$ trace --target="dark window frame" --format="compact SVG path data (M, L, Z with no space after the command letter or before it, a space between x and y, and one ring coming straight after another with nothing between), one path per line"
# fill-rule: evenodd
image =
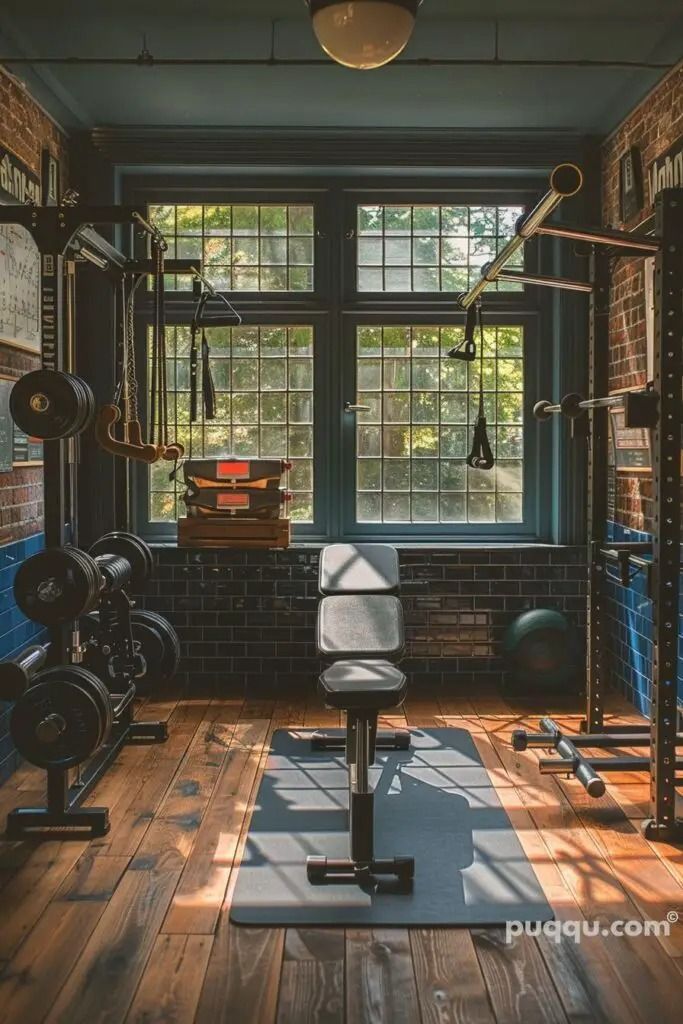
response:
M485 308L490 323L520 323L525 327L524 455L525 480L523 524L355 524L349 510L355 502L354 450L348 433L354 419L343 414L343 402L354 398L355 347L349 345L349 336L357 323L463 324L465 315L454 310L454 292L357 292L355 285L355 243L356 207L361 204L512 205L529 208L539 190L528 181L492 179L489 188L467 182L410 179L344 178L230 177L160 178L145 175L123 180L124 202L153 204L278 203L315 204L315 292L230 292L246 325L308 323L314 325L314 483L315 523L295 525L295 540L317 542L345 538L391 540L398 543L468 542L530 542L550 537L553 509L540 483L549 468L552 451L550 432L538 435L531 413L534 400L550 383L550 361L540 348L540 340L551 327L549 309L534 287L515 292L486 292ZM145 466L137 466L132 478L132 504L136 528L151 541L169 542L175 538L176 524L150 523L147 513L149 491ZM136 337L141 380L146 373L145 336L151 313L151 297L142 296L138 309ZM167 323L189 323L194 304L187 292L168 292ZM532 240L525 253L525 269L539 271L540 245ZM146 413L147 383L141 387L141 410Z

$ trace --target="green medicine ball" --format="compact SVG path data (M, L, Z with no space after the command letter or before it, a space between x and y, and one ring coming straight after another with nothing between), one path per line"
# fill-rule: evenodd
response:
M510 675L510 681L516 686L555 690L575 680L578 662L576 637L572 625L560 612L549 609L537 609L522 613L512 622L506 631L503 641L503 657L505 669Z

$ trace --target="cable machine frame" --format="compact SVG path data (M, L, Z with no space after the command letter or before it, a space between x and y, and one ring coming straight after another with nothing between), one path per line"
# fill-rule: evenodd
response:
M124 275L154 274L154 260L129 259L97 231L92 225L128 225L139 228L151 237L161 237L157 229L146 220L146 211L129 205L77 205L71 192L51 203L48 197L48 160L42 160L41 205L0 205L0 224L20 225L31 235L40 257L39 298L42 369L75 371L75 353L65 330L65 294L68 263L80 258L92 263L118 283ZM166 721L136 722L132 701L126 701L117 710L109 739L71 778L72 768L58 766L46 767L47 795L45 807L19 807L8 814L7 835L14 839L41 833L45 829L60 829L70 836L101 836L109 832L109 808L80 806L126 743L153 743L166 741L168 734ZM59 548L76 541L76 525L71 514L76 508L76 476L72 469L78 462L78 437L61 440L44 440L44 527L46 548ZM78 621L53 628L48 651L51 664L78 664L81 659ZM189 273L202 270L197 260L166 260L166 273ZM112 343L115 347L119 329L117 323Z

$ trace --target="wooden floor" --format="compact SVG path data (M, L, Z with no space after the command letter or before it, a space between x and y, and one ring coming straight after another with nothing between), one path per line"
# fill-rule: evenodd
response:
M683 923L673 927L669 938L594 936L577 945L566 936L557 944L545 936L522 936L506 945L502 929L378 930L243 929L229 924L228 910L251 808L273 728L337 724L337 714L303 702L269 704L174 698L143 706L140 716L168 718L171 738L164 746L125 748L89 802L111 807L112 830L104 839L93 841L6 842L0 844L0 1019L7 1024L66 1024L179 1022L255 1024L340 1024L344 1021L413 1024L594 1021L680 1023L683 1011ZM608 795L595 802L576 783L537 774L537 753L514 754L509 747L510 730L524 724L536 729L539 713L555 710L569 724L578 722L579 706L510 705L492 691L472 700L411 698L395 721L415 726L452 725L469 729L558 919L575 921L660 920L673 910L683 915L683 850L642 839L638 821L646 814L648 789L643 776L614 776ZM0 789L0 812L41 799L42 773L26 767ZM638 717L616 701L611 706L612 720L636 721Z

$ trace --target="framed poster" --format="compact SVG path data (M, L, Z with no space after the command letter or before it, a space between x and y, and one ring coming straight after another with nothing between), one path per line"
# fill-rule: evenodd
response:
M40 321L40 260L38 251L30 234L21 226L10 224L0 224L0 342L39 354L41 350ZM5 147L0 147L0 203L8 204L40 203L40 178Z
M648 427L626 427L625 422L625 410L621 408L612 408L610 414L611 456L615 470L648 474L652 473L651 432Z
M13 468L42 466L44 463L44 456L43 443L40 439L29 437L14 424L13 449Z
M644 197L642 167L640 151L635 145L629 149L620 159L620 216L622 223L629 221L636 217L642 209L644 204Z

